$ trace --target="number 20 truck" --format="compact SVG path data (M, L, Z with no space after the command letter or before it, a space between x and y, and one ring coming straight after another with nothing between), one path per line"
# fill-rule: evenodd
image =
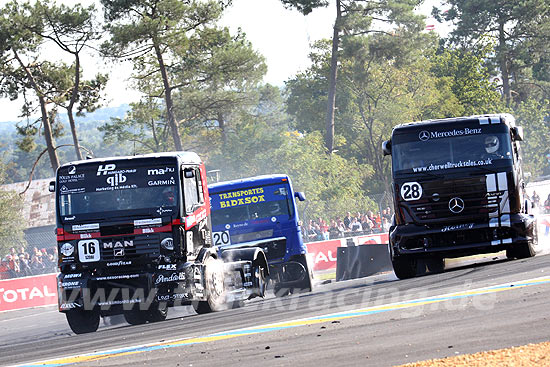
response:
M192 304L198 313L205 313L230 307L257 296L263 297L265 292L265 278L270 275L264 251L257 247L221 251L212 245L209 197L204 166L197 154L189 152L175 152L126 157L84 160L65 164L57 170L56 181L50 184L50 190L56 193L57 236L60 272L58 278L59 311L65 313L70 327L77 334L97 331L100 316L123 314L129 324L139 324L165 320L169 306Z
M522 258L534 256L537 243L537 226L535 217L530 213L531 205L526 199L520 145L524 135L521 127L516 126L513 116L506 114L494 114L417 122L397 126L392 130L391 140L384 142L382 147L384 154L392 156L392 187L395 216L389 234L389 247L391 259L396 276L401 279L412 277L426 270L443 271L444 259L483 253L491 253L505 250L509 258Z

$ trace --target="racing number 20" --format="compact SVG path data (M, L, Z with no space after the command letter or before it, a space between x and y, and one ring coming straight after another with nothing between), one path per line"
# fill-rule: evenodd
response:
M231 244L229 231L222 231L220 232L213 232L213 237L214 245L216 246L223 245L227 245Z
M421 185L417 182L407 182L402 185L401 190L401 196L405 201L409 201L416 200L420 199L422 195L422 189Z

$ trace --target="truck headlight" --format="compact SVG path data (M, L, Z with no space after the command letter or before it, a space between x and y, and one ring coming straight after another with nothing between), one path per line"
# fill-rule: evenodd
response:
M174 246L173 239L171 238L166 238L161 241L161 245L164 249L169 250L174 250Z
M74 246L70 243L66 243L61 246L60 251L63 255L67 257L72 255L74 252Z

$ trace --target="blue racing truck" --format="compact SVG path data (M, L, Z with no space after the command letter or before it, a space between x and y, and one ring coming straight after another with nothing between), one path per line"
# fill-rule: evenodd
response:
M281 174L252 177L231 181L217 183L209 185L212 218L213 244L221 249L256 247L262 248L267 258L270 271L269 281L273 284L274 295L281 296L298 291L312 291L312 265L308 263L306 247L303 243L295 199L305 201L303 192L294 192L289 177Z

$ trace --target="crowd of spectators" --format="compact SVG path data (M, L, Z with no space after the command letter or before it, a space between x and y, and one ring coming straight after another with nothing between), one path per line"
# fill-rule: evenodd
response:
M354 215L350 212L343 218L336 218L332 219L328 222L321 218L314 220L310 220L302 230L305 242L309 242L333 239L349 237L353 236L388 232L391 221L391 210L389 207L375 214L371 211L364 213L357 213Z
M57 261L56 248L49 249L33 247L29 253L26 248L22 246L18 251L14 246L10 249L8 254L0 259L0 279L6 279L29 276L42 274L51 273L56 271Z

